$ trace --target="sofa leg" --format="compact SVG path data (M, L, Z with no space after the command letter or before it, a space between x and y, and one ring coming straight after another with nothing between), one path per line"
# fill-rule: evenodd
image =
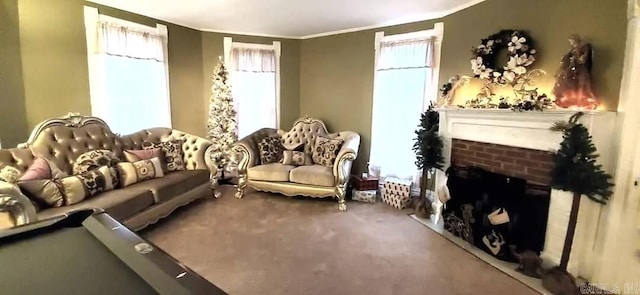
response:
M210 185L212 192L212 196L217 199L221 197L222 193L218 190L219 186L218 181L216 177L211 177L210 180Z
M347 209L346 203L345 201L346 193L345 186L347 185L338 185L336 188L337 195L338 201L338 210L341 211L346 211Z
M239 199L243 197L245 188L246 188L247 184L246 181L247 183L246 175L240 175L238 179L238 181L237 190L234 197Z
M339 197L338 204L338 210L341 211L345 211L347 210L347 206L345 201L344 198L344 197L340 198Z

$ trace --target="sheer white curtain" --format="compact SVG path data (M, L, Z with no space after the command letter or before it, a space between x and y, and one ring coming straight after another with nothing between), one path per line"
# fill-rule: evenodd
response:
M157 32L136 27L132 27L112 21L100 21L95 22L95 38L87 38L95 41L92 54L89 59L90 63L91 89L91 102L92 114L106 121L114 132L125 134L133 133L142 129L154 127L171 127L171 120L165 52L165 38ZM88 30L88 35L93 30Z
M428 38L415 38L406 40L388 41L383 40L380 44L374 84L374 92L372 116L372 127L370 161L370 170L378 170L382 178L392 176L402 178L415 179L417 172L415 164L415 155L412 150L415 136L415 131L419 122L420 115L428 106L433 73L434 37Z
M234 104L237 111L237 119L238 137L241 138L261 128L269 127L273 128L277 128L277 116L276 75L277 69L276 54L275 50L234 47L231 50L231 82L234 100Z

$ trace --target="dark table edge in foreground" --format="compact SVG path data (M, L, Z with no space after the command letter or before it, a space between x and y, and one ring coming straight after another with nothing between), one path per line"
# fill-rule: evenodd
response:
M91 210L83 210L3 231L0 231L0 243L20 238L25 235L31 235L54 230L58 227L72 227L83 226L97 239L124 263L147 282L155 291L161 294L228 294L223 291L151 243L144 240L104 212Z

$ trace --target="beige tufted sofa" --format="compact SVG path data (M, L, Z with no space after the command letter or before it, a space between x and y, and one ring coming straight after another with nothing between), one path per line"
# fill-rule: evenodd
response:
M14 217L15 224L27 223L36 219L42 219L64 214L70 211L94 207L101 208L133 230L139 230L170 214L178 207L185 205L198 198L211 196L215 189L217 168L210 158L212 143L206 139L168 128L157 128L147 129L125 136L118 136L111 131L103 120L93 117L87 117L76 114L70 114L63 117L46 120L35 128L27 142L15 148L0 150L0 165L7 165L15 167L23 173L36 157L43 157L57 165L60 169L71 174L74 161L81 153L97 149L106 149L115 152L121 159L125 149L141 149L141 143L145 141L158 142L162 139L184 139L183 149L185 156L186 171L179 171L168 173L164 177L145 181L121 188L99 194L77 204L37 211L37 216L32 216L38 208L29 208L30 204L17 185L0 181L0 211L22 213Z
M324 123L318 119L306 117L297 120L290 131L278 130L270 128L263 128L249 135L236 143L233 148L239 155L238 173L239 177L236 198L242 198L246 187L261 191L280 193L289 196L299 195L313 197L336 197L338 201L338 209L342 211L346 210L345 197L346 187L352 164L357 155L361 138L357 133L349 131L334 133L329 133ZM299 167L277 163L260 165L258 143L263 137L281 135L285 149L292 149L304 143L304 152L311 154L316 136L345 140L332 168L319 165L303 166Z

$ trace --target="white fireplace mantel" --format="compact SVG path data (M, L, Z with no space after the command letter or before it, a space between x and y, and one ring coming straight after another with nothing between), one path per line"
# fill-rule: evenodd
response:
M562 133L549 130L556 121L567 121L577 111L567 110L556 110L516 112L511 110L439 109L440 117L440 134L443 138L445 167L450 166L452 139L459 139L531 149L547 151L557 150L562 139ZM594 267L588 257L593 254L593 246L598 234L598 219L601 215L601 207L583 198L576 233L574 245L568 270L576 275L588 278L592 276ZM612 174L616 160L617 142L618 142L616 129L618 122L616 112L590 111L581 116L580 122L589 129L594 143L600 155L598 161L606 171ZM571 193L552 190L545 245L545 249L541 255L546 261L558 264L560 259L571 205ZM444 174L440 170L436 177L436 186L444 185Z
M511 110L486 110L464 109L440 109L440 134L444 137L505 145L540 150L556 150L562 138L562 133L554 132L548 129L557 121L567 121L576 111L555 110L539 111L515 112ZM616 123L616 112L586 112L580 121L590 130L597 148L602 151L610 141L598 142L601 137L609 138ZM603 145L601 149L599 144Z

